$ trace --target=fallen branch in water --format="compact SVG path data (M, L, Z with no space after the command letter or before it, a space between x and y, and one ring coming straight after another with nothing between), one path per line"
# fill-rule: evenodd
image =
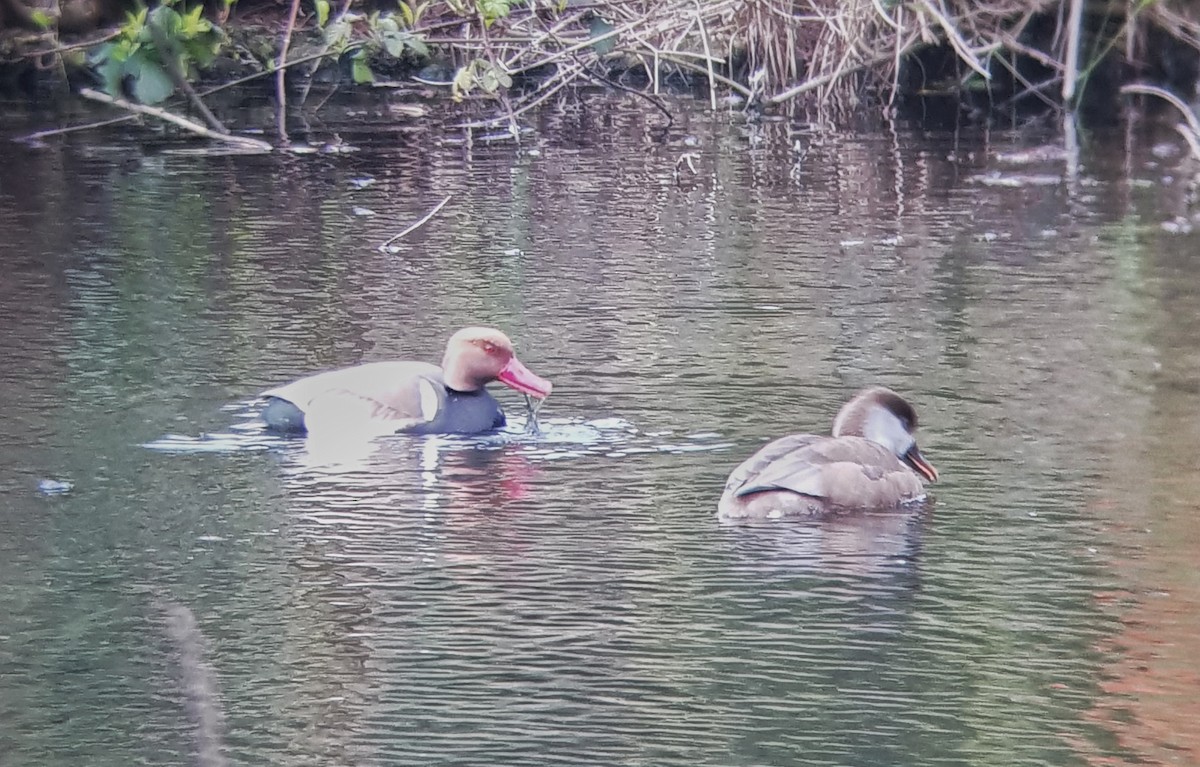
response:
M36 142L49 137L98 128L139 119L141 115L135 114L129 114L118 117L95 122L39 131L12 139L16 142L23 143Z
M192 121L161 109L131 102L124 99L115 98L87 87L79 90L79 95L85 98L114 106L128 111L153 117L160 120L171 123L202 137L218 140L238 146L244 149L267 152L274 148L267 142L257 139L229 134L221 134Z
M93 129L138 119L143 113L136 112L112 119L40 131L13 139L18 143L36 141L57 135ZM260 72L256 72L207 89L196 95L201 98L274 74L276 70L265 70ZM326 51L287 61L283 68L288 68L312 62L319 59L325 58L330 54ZM352 43L346 50L354 50L361 47L361 43Z
M450 200L453 195L447 195L443 200L420 219L396 235L390 238L379 246L380 251L387 252L388 248L396 241L400 239L424 225L444 207Z

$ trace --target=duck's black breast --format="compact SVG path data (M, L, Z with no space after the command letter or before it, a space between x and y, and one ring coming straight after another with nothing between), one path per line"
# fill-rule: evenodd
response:
M270 430L286 434L304 434L306 430L304 412L292 402L278 397L269 397L261 416Z
M412 433L477 434L494 430L506 426L506 418L500 403L485 389L469 392L460 391L445 387L445 395L437 414L431 421L411 429Z

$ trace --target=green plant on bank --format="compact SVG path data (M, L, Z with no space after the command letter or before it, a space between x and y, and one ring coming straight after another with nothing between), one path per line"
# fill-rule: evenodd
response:
M508 16L512 9L521 0L446 0L446 3L454 13L462 17L467 18L477 15L486 27L490 27L496 20Z
M359 84L375 82L375 75L370 66L371 59L383 53L398 61L407 56L420 60L428 60L430 56L428 47L416 29L431 5L431 1L400 0L397 14L372 13L368 16L350 13L343 14L330 20L330 0L314 0L318 24L322 28L325 45L332 59L349 56L352 80ZM452 82L452 97L458 101L475 90L491 95L512 85L512 78L501 65L484 58L476 58L459 68ZM489 27L498 19L508 15L517 0L448 0L448 7L463 18L478 18L485 27Z
M185 80L193 77L197 69L209 66L216 57L226 39L224 33L210 21L202 17L203 5L198 3L189 10L178 11L184 7L182 0L165 0L151 11L144 7L129 13L115 38L92 49L89 53L88 63L101 80L103 89L112 97L130 97L144 104L157 104L174 94L176 85L167 67L173 67Z
M383 15L376 11L365 17L358 14L343 14L329 22L329 3L325 0L316 0L318 23L322 29L327 50L335 60L349 53L353 81L358 84L375 82L375 75L369 64L370 58L383 52L397 61L409 55L418 60L429 59L429 50L422 38L411 30L429 4L425 3L415 7L400 2L402 17L391 14ZM366 35L356 34L356 25L360 22L365 23Z
M418 25L426 12L432 3L431 0L419 3L413 2L411 3L404 0L398 0L398 6L407 29L414 30Z
M506 89L512 87L512 78L508 71L498 62L485 58L475 58L457 70L452 82L452 98L456 101L460 101L472 92L477 90L489 95L494 95L502 88ZM512 8L523 0L447 0L447 4L456 14L465 18L478 17L485 29L490 28L497 20L508 16L512 12Z
M511 75L498 63L482 58L476 58L458 70L452 82L452 98L456 101L460 101L476 89L481 90L488 95L494 95L502 88L509 88L513 85Z

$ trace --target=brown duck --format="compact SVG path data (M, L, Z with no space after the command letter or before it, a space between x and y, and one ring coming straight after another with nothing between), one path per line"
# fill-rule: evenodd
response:
M857 511L893 508L925 498L923 479L935 483L939 472L921 456L913 435L918 423L914 408L891 389L874 386L859 393L842 407L833 423L832 436L805 434L788 435L769 443L735 469L728 479L718 506L718 516L728 519L815 516L841 511Z
M417 361L390 361L369 363L315 374L263 392L268 401L261 415L270 429L287 433L332 433L347 432L383 434L394 432L472 434L485 432L505 426L504 410L486 389L487 384L496 380L518 391L543 399L550 394L553 384L530 371L516 356L510 339L498 329L468 326L454 334L447 343L441 366Z

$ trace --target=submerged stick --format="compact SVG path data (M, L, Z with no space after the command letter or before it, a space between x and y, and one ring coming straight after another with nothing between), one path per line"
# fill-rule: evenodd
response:
M223 718L214 670L204 659L204 638L190 609L176 602L163 600L157 604L165 614L166 632L178 653L180 676L188 712L195 728L195 740L198 767L225 767L228 763L223 751L222 735Z
M453 195L448 195L423 217L396 235L390 238L379 246L379 250L384 251L396 241L400 239L424 225L446 205L450 200Z
M1126 85L1121 88L1121 93L1136 93L1156 96L1165 100L1178 110L1184 117L1187 125L1180 125L1175 127L1187 141L1195 157L1200 158L1200 120L1190 107L1177 96L1169 91L1156 86L1135 83Z
M138 119L140 115L134 114L128 114L120 117L84 124L39 131L12 139L17 142L31 142L54 136L102 127Z
M604 75L584 69L581 73L594 81L622 91L627 92L636 97L645 100L658 110L666 118L667 124L655 130L668 130L674 123L673 115L659 97L626 86Z
M131 102L124 99L116 98L89 88L81 88L78 93L82 97L121 108L131 112L150 116L176 125L200 136L236 145L246 149L268 152L273 149L269 143L257 139L229 134L220 134L199 124L161 109Z

